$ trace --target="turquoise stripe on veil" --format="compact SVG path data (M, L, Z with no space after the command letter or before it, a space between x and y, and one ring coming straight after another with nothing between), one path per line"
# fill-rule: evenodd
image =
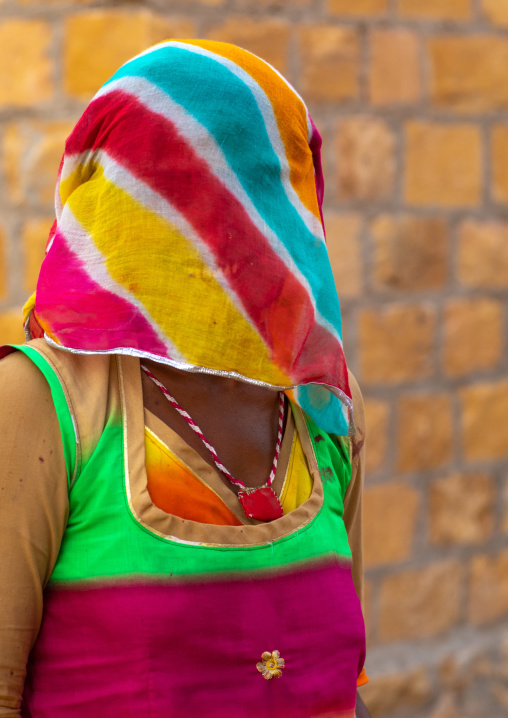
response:
M312 289L317 311L337 335L341 336L340 306L325 244L311 233L286 195L280 178L281 170L280 162L272 147L263 118L252 93L248 86L219 61L192 51L192 45L188 49L172 46L162 46L153 52L180 55L179 72L168 76L159 72L164 63L153 64L152 53L133 59L117 71L108 82L130 76L141 77L155 84L188 112L213 135L246 193L267 225L279 237L284 237L284 242L299 271L307 280ZM226 137L221 122L221 114L217 111L224 101L219 102L216 95L202 92L194 80L197 75L208 78L214 88L228 87L228 101L233 116L244 117L247 112L251 120L248 133L232 138L229 129ZM260 163L268 182L261 187L258 181ZM191 51L192 63L185 62L185 57Z

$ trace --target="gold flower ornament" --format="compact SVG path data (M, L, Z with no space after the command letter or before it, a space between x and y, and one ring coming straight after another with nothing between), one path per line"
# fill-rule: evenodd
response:
M285 662L283 658L280 657L280 652L276 650L271 653L267 651L263 652L261 661L256 664L256 668L263 676L267 681L275 677L280 677L282 674L282 670L285 666Z

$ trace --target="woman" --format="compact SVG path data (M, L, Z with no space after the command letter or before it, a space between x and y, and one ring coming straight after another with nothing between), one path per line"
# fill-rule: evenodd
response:
M364 680L365 637L361 608L361 397L353 381L353 398L341 344L339 306L324 242L320 138L301 99L282 77L259 58L228 44L200 41L171 41L152 48L124 65L92 100L67 142L57 181L56 218L34 296L26 306L27 345L5 348L0 366L2 499L0 510L0 716L71 718L84 716L253 717L368 716L355 690Z

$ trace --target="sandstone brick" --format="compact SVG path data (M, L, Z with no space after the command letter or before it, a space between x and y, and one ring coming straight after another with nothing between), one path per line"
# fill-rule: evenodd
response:
M388 431L390 408L387 402L370 399L365 399L366 432L368 449L366 453L366 472L373 472L378 470L382 467L385 460L388 443Z
M430 539L433 543L445 545L458 544L475 544L484 542L492 535L495 518L494 510L496 497L495 488L491 477L485 474L463 474L449 476L432 482L430 489L429 524Z
M380 616L379 635L381 640L386 641L426 638L442 633L456 625L461 615L461 607L463 572L461 564L455 561L447 561L433 564L423 569L405 571L397 574L390 575L382 582L380 594Z
M449 252L449 233L446 221L440 218L414 217L407 215L392 216L388 215L380 215L371 226L371 233L374 240L374 280L376 287L409 291L436 289L445 285L448 274Z
M470 287L492 289L503 289L508 287L508 222L477 222L472 220L464 222L460 230L459 242L458 271L460 281L465 285Z
M338 294L341 299L359 296L363 288L362 265L360 238L362 227L362 220L360 216L353 214L328 213L325 217L325 222L327 237L327 246Z
M35 291L39 270L45 255L45 249L49 234L54 218L50 216L35 219L31 219L24 223L22 233L22 237L24 260L24 287L29 294Z
M458 661L454 655L445 655L443 659L440 661L438 669L439 673L439 679L442 684L448 688L453 686L456 680L459 670Z
M406 137L407 147L405 171L405 198L412 205L436 205L445 207L474 206L480 202L482 183L482 155L479 129L471 124L458 124L454 125L412 121L406 125Z
M33 5L40 4L42 0L17 0L18 4L23 5ZM45 4L55 5L67 3L67 0L45 0ZM74 0L73 4L80 5L85 5L93 2L96 0Z
M236 44L259 56L286 76L288 72L288 58L290 31L289 24L284 20L269 19L257 20L252 19L247 16L229 16L222 24L213 26L207 33L207 39L224 41Z
M364 530L364 555L365 567L370 568L400 562L406 559L411 555L416 526L416 522L420 499L419 493L415 489L400 482L393 482L372 487L365 489L363 502L364 514L363 524Z
M432 38L429 43L431 82L431 96L434 103L439 107L451 108L457 111L478 112L507 109L508 105L508 87L504 77L508 60L508 38L486 34L473 36L440 36Z
M381 310L365 310L361 312L359 322L360 344L360 358L361 380L367 383L397 383L432 376L434 369L433 353L436 325L435 312L424 305L391 305Z
M398 414L397 444L398 448L397 468L401 471L415 471L441 467L452 459L453 423L451 398L445 394L426 394L424 395L403 395L399 401Z
M355 0L355 3L348 0L327 0L326 9L331 14L349 16L375 16L383 14L388 10L388 0Z
M469 620L476 625L483 625L508 615L508 549L496 555L478 555L473 558L471 569Z
M503 499L503 503L504 511L503 516L502 529L505 534L508 534L508 478L504 482Z
M350 27L341 27L326 25L309 25L299 27L299 39L301 54L301 76L299 80L299 84L305 97L314 100L322 100L339 101L357 98L359 93L360 43L358 31Z
M401 16L412 18L422 18L439 20L444 19L459 20L468 19L471 15L471 0L398 0L398 10Z
M451 693L444 693L439 699L438 703L429 715L429 718L462 718L462 713L458 705L457 697Z
M7 294L7 275L6 252L6 239L5 234L2 228L0 226L0 298L4 298Z
M492 459L498 459L508 456L508 445L506 427L508 427L508 380L496 382L476 384L465 388L460 391L462 403L462 419L461 423L463 451L467 460Z
M498 125L493 128L491 136L491 148L492 182L492 196L494 200L504 203L508 203L508 125Z
M21 159L26 147L26 138L23 137L18 124L13 123L7 125L4 130L2 159L3 171L6 180L8 193L10 201L14 203L20 203L23 199L23 193L21 187Z
M12 124L7 127L4 148L4 164L7 178L10 197L14 202L20 202L27 199L43 204L53 204L56 178L66 139L74 127L72 122L45 122L35 121L18 124Z
M432 683L425 668L418 668L404 672L390 673L383 675L375 675L369 683L361 689L361 696L372 715L381 718L391 716L397 710L414 710L427 704L432 696Z
M372 639L373 630L372 607L374 589L372 582L368 580L364 580L364 591L362 611L365 623L367 644L369 644Z
M24 343L25 339L24 334L22 308L17 309L5 310L0 311L0 345L16 343Z
M483 0L482 5L483 14L487 19L495 25L503 27L508 27L508 0Z
M486 298L478 299L458 299L448 302L445 308L444 319L444 333L443 362L446 373L451 376L463 376L478 370L493 368L498 365L502 355L504 340L503 334L504 324L504 304L498 301Z
M465 641L459 646L449 648L450 653L445 654L438 668L438 678L446 690L460 695L463 689L471 686L471 682L481 679L496 677L504 677L508 674L503 660L504 656L504 637L499 636L498 647L488 641L484 642L472 643ZM462 718L465 713L459 712L449 718ZM481 715L482 709L467 714L471 716ZM461 701L462 705L467 705L469 709L474 704ZM480 698L482 694L475 693L476 697ZM448 718L447 713L441 718Z
M86 98L95 93L104 82L125 62L133 56L154 44L175 37L192 37L195 33L194 23L188 19L168 18L155 15L148 11L126 12L122 10L94 10L83 13L66 16L64 27L64 88L69 95Z
M338 165L338 197L343 200L372 200L388 198L393 192L395 172L394 148L395 144L393 133L382 120L366 117L351 117L341 121L338 126L337 139Z
M349 344L350 340L349 337L354 335L355 331L354 328L355 324L354 311L354 303L343 303L341 309L342 331L342 336L344 345Z
M416 102L421 97L420 49L418 37L415 33L404 29L393 30L374 30L371 34L370 42L371 52L371 60L369 74L369 92L371 102L376 105L384 105Z
M31 129L33 136L23 164L23 183L29 193L41 204L53 204L54 200L56 178L67 138L73 129L74 123L64 122L53 122L51 123L34 123Z
M508 708L508 691L505 680L503 681L499 680L491 683L491 694L496 700L498 705L502 706L505 712ZM477 691L476 696L476 705L471 706L477 715L482 709L485 704ZM495 669L497 665L493 662L491 662L492 668Z
M48 54L52 39L52 29L47 23L37 20L4 19L0 25L0 105L8 105L22 107L27 107L47 100L52 96L54 88L53 77L53 66Z
M301 9L310 7L312 4L312 0L236 0L236 8L243 10L248 10L260 8L264 10L285 9L292 8Z
M55 6L67 4L68 0L45 0L44 4L46 5ZM41 0L17 0L18 5L41 5ZM96 0L73 0L73 5L89 5Z

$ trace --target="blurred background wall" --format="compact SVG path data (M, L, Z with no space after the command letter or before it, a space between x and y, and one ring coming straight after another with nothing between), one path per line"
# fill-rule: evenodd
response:
M346 355L364 390L368 424L368 471L365 499L366 612L371 682L363 694L375 717L498 718L508 715L508 315L508 0L232 0L130 1L0 0L0 342L22 341L20 306L33 290L53 212L53 187L64 141L88 100L121 63L151 44L167 38L196 36L235 42L263 57L286 75L306 99L324 141L328 243L343 308Z

